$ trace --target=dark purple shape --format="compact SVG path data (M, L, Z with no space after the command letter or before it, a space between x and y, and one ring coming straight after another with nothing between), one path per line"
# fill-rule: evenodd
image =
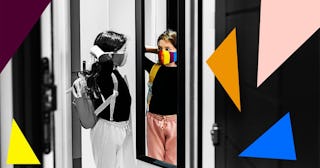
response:
M51 1L52 0L0 0L0 74L7 63L14 54L23 41L30 31L35 23L37 22L41 15L44 10Z

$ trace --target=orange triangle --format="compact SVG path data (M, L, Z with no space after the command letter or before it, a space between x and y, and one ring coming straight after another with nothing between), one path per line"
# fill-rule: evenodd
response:
M216 77L230 97L240 112L241 112L240 94L238 66L237 44L236 35L236 29L235 27L232 31L225 39L216 50L209 58L207 61L207 63L211 69L214 73Z

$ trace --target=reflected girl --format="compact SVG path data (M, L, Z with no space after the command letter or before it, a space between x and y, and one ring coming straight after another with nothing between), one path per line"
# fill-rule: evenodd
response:
M176 62L177 62L177 53L176 44L177 33L171 30L167 30L160 35L157 41L158 48L146 48L146 52L158 53L159 63L155 63L144 56L144 69L150 74L149 79L149 87L147 117L147 136L148 156L172 164L177 164L177 113L178 109L177 100L177 74L178 70Z

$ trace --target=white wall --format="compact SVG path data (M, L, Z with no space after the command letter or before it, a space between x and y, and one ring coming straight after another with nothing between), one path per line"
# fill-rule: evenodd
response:
M159 36L159 35L165 31L167 26L166 23L166 12L167 14L166 5L166 0L145 0L145 44L151 46L157 46L157 40ZM147 53L146 56L152 60L156 62L157 60L157 55L155 54Z
M70 88L71 84L71 42L70 35L71 37L70 22L70 5L69 1L61 0L56 0L52 3L53 9L53 49L54 65L55 83L57 87L57 109L54 114L55 114L55 167L60 168L72 168L72 133L71 102L71 98L70 94L66 94L66 90Z
M206 63L206 60L210 57L214 50L215 46L215 0L203 0L203 11L202 9L203 17L203 58L203 116L202 143L203 147L202 148L202 152L203 150L202 156L203 168L214 168L214 148L212 144L210 133L211 128L214 121L214 89L215 85L214 80L214 76L212 72Z
M13 165L7 165L6 163L9 144L10 139L11 127L13 115L13 104L12 99L13 101L12 88L12 66L11 59L7 64L3 70L0 75L0 94L1 92L0 99L0 153L1 158L0 163L0 167L3 168L13 168Z
M157 39L160 34L166 30L166 0L145 0L145 42L146 44L156 46L157 44Z
M87 63L87 68L90 69L94 59L93 58L90 54L90 49L93 45L95 38L100 32L105 31L109 29L109 0L82 0L84 1L80 1L80 47L81 63L84 59Z

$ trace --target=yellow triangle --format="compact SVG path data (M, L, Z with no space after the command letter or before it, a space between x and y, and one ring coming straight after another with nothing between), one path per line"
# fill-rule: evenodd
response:
M221 84L240 112L241 112L240 94L239 85L239 80L238 65L237 44L236 33L236 29L235 27L232 31L225 39L216 50L209 58L207 61L207 63L211 69L214 73L218 80Z
M13 118L12 125L11 134L10 138L10 142L8 151L7 164L40 164L40 163L37 157L33 151L25 137L21 131L15 120Z

